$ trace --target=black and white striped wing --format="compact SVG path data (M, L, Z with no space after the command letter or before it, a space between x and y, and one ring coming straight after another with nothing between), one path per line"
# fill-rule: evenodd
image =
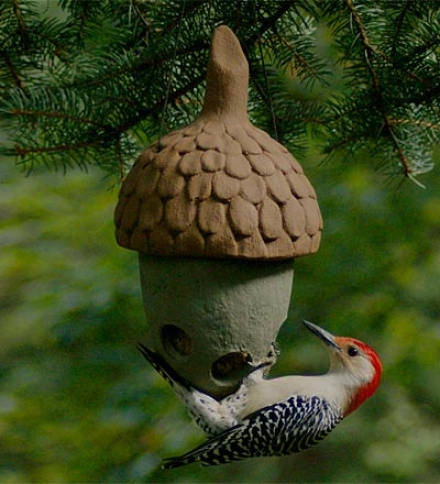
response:
M167 459L164 468L168 469L178 467L195 462L200 462L204 465L216 465L253 457L272 456L279 456L302 451L316 444L330 433L342 419L341 410L331 405L325 400L319 397L293 396L285 401L262 409L246 417L242 423L231 428L214 437L188 453L176 458Z

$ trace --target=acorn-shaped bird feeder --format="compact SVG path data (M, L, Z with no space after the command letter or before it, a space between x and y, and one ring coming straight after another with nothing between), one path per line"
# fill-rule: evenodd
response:
M123 183L115 213L116 237L119 245L139 252L143 298L148 327L145 337L147 345L162 356L175 371L195 386L216 397L222 397L232 392L254 365L274 361L273 344L288 312L293 278L293 258L316 252L319 246L322 222L315 192L299 164L286 149L267 134L250 123L247 113L248 65L237 38L227 26L219 26L214 33L208 66L205 100L200 116L190 125L165 135L141 154Z

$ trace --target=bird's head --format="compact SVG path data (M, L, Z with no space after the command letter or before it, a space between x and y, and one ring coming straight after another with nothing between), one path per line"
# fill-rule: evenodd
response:
M307 321L303 321L307 328L314 334L319 337L329 351L330 359L330 373L337 373L349 397L348 398L344 414L347 415L355 410L368 398L375 392L380 382L382 371L382 364L376 352L368 345L358 340L348 337L339 337L335 336L316 325Z

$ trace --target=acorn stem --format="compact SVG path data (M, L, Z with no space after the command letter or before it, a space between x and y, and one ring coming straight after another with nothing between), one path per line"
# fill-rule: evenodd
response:
M228 119L232 119L239 123L248 121L247 109L248 95L249 69L248 63L237 38L228 26L222 25L215 30L212 42L207 71L207 84L203 108L200 117L214 119L218 121L224 121Z

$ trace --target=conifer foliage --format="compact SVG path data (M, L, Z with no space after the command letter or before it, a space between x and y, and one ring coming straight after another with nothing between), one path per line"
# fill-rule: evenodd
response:
M190 122L200 112L209 47L214 28L222 23L230 26L239 38L250 64L250 113L252 121L285 144L296 154L314 135L329 159L341 153L348 157L367 156L373 166L380 166L388 173L414 178L432 168L431 151L440 138L440 3L434 0L108 0L93 1L57 0L45 2L29 0L1 0L0 9L0 154L13 156L29 170L36 164L44 164L49 168L96 165L113 174L123 174L140 150L162 134Z

